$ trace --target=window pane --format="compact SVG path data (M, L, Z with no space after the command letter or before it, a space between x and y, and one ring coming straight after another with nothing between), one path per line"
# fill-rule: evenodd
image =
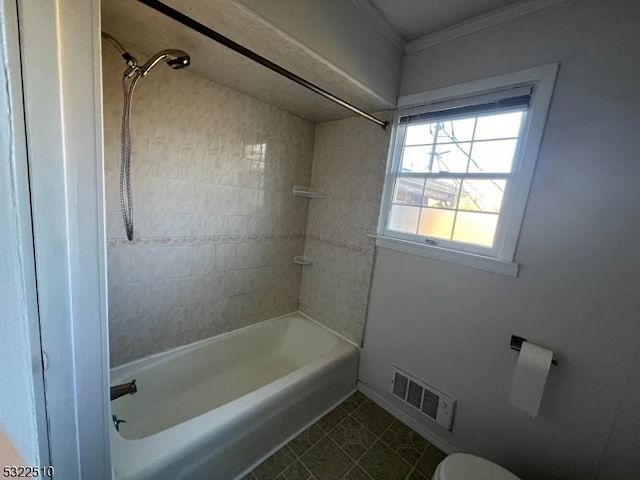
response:
M423 208L420 218L419 234L425 236L445 239L450 240L455 215L455 212L451 210L446 210L431 208Z
M469 172L500 173L507 173L511 172L514 157L517 144L517 140L500 140L494 141L474 142L469 165Z
M510 113L482 116L478 118L474 140L509 138L516 138L519 134L521 125L525 112L520 111Z
M492 247L505 197L507 182L512 181L521 131L528 114L526 106L507 106L503 108L488 102L479 109L453 110L449 112L421 112L411 118L399 148L400 160L394 159L394 168L399 162L393 187L387 230L405 233L396 236L421 241L426 237L454 242L449 248L478 252L478 247Z
M404 148L401 169L402 172L427 172L429 167L431 154L433 147L429 145L430 146L410 146Z
M463 173L467 171L468 157L471 146L471 143L451 143L449 144L441 144L437 145L434 153L434 157L431 172L450 172Z
M437 125L436 123L428 123L430 124L412 125L408 125L405 140L405 145L416 145L433 144L435 140L435 133Z
M423 205L431 207L437 207L456 208L458 193L460 189L460 179L429 178L426 183L426 188L424 192L424 198Z
M500 210L506 184L506 180L475 180L465 179L463 182L459 205L458 209L465 210L480 211L498 213Z
M423 195L425 182L425 178L414 178L398 177L396 181L396 186L392 203L418 206L422 204Z
M493 246L493 241L497 225L498 218L498 214L464 212L460 211L457 214L453 236L452 240L463 242L489 247Z
M439 123L440 127L438 134L438 143L471 141L473 137L476 120L475 118L464 119L441 122Z
M418 222L420 211L420 207L397 205L392 205L390 213L389 225L389 229L401 232L416 234Z

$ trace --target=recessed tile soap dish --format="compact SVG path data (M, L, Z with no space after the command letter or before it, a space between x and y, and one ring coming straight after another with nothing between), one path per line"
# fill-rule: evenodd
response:
M311 265L314 263L309 258L303 255L301 256L295 256L294 258L294 262L295 264L304 265Z
M293 195L302 197L311 198L325 198L325 192L321 190L315 190L309 187L303 186L293 186Z

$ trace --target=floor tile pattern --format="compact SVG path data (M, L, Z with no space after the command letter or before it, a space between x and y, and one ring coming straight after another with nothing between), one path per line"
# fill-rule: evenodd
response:
M437 465L446 455L441 451L360 393L356 393L303 432L246 476L243 480L430 480Z

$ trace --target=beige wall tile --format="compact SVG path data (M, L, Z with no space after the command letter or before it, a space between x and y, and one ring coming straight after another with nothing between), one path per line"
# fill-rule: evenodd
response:
M120 215L119 185L121 93L120 78L125 66L117 54L106 48L103 61L105 145L105 159L111 359L114 366L298 309L301 268L292 264L292 257L303 252L301 241L305 232L309 204L290 194L293 184L310 182L315 126L283 111L183 71L175 72L161 65L139 83L132 113L133 153L131 158L134 199L135 240L127 242Z
M384 171L390 138L389 134L359 117L321 124L317 127L315 148L312 166L312 187L326 191L326 198L309 200L310 204L306 234L305 254L312 259L313 265L303 267L300 297L300 308L304 312L355 343L362 343L374 250L373 242L366 234L376 232ZM383 118L390 118L390 114L382 114Z

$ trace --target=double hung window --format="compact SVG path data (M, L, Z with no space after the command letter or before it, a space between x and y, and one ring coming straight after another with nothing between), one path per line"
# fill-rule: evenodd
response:
M506 262L512 261L519 232L551 92L547 85L546 99L535 98L537 83L501 87L492 91L460 96L452 100L436 101L423 105L400 109L395 118L393 147L387 171L381 216L380 236L384 239L394 239L450 252L479 256Z

